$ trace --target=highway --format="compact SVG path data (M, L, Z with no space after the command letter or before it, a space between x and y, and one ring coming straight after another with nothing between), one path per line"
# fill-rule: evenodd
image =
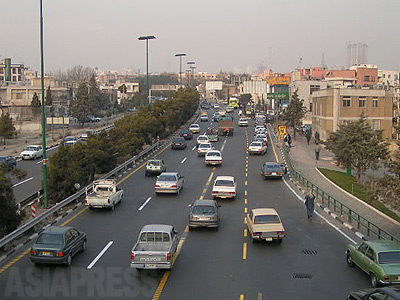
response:
M276 156L270 142L268 154L261 156L247 156L246 145L251 142L254 130L251 121L250 126L240 128L235 125L235 132L232 137L222 138L215 144L217 149L222 149L224 162L221 167L205 167L204 158L198 158L194 148L195 140L189 141L186 150L172 150L167 148L158 155L166 162L168 171L178 171L185 176L184 188L180 195L156 196L153 189L156 177L145 177L143 168L133 170L118 182L124 190L124 199L113 211L80 209L59 224L73 226L85 232L88 237L87 250L75 256L71 267L35 266L30 262L28 255L28 245L0 267L0 293L3 299L30 299L34 297L45 299L170 299L345 299L350 291L369 287L369 277L357 268L351 269L347 267L344 253L346 245L351 242L347 237L358 242L357 236L340 228L335 228L316 215L311 221L307 219L304 205L283 180L265 180L259 175L262 161L276 161ZM136 271L130 268L130 251L142 226L151 223L172 224L181 236L178 254L172 271ZM238 194L235 200L220 200L222 217L219 232L204 229L187 232L189 205L197 199L210 199L213 180L219 175L234 175L238 184ZM252 244L247 234L244 218L247 211L257 207L274 207L282 218L287 234L282 244L263 242ZM203 132L211 122L200 123Z

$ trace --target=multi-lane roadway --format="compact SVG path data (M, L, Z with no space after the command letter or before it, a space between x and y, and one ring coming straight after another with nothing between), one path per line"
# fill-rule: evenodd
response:
M258 299L345 299L349 291L369 287L369 277L356 268L352 269L347 267L345 259L345 245L358 240L353 234L325 222L330 220L316 216L311 220L307 219L304 205L285 180L264 180L260 174L261 162L279 159L270 140L268 153L263 156L248 156L246 148L253 138L254 129L251 121L249 127L235 127L234 135L214 144L216 148L222 150L223 162L222 167L205 167L204 157L198 157L195 148L195 139L191 140L185 150L172 150L166 147L158 156L166 162L168 171L177 171L185 176L184 187L180 195L168 195L156 196L154 192L155 177L145 177L143 167L134 169L119 181L119 186L124 189L124 200L113 210L90 210L83 208L67 219L61 221L60 225L73 226L85 232L88 238L87 250L75 256L71 267L35 266L29 260L28 245L0 267L0 293L3 299L60 299L64 298L83 299ZM171 224L179 231L181 238L174 266L171 271L136 271L130 268L130 251L143 224ZM238 184L238 193L235 200L219 200L221 206L221 222L219 231L203 230L188 231L189 205L197 199L210 199L213 180L219 175L234 175ZM282 218L287 234L282 244L261 242L253 244L247 234L244 218L247 211L257 207L274 207ZM210 122L202 122L201 133L205 131Z

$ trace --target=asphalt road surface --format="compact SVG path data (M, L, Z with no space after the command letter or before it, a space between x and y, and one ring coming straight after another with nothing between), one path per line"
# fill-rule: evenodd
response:
M87 250L75 256L71 267L35 266L29 261L28 246L0 267L0 299L64 299L242 299L345 299L350 291L369 287L369 277L356 268L348 268L345 261L345 246L350 242L345 236L316 215L311 221L307 219L304 205L282 180L264 180L259 173L263 161L275 161L276 157L270 143L267 155L261 156L247 156L246 145L252 141L254 129L250 121L251 126L242 128L236 127L233 137L221 138L215 147L223 150L223 166L214 168L205 166L204 158L199 158L194 148L195 140L189 141L186 150L172 150L168 147L157 156L166 162L168 171L178 171L185 176L184 188L180 195L156 196L153 188L156 178L144 176L143 168L129 171L119 180L120 187L124 189L124 199L113 211L80 209L59 224L73 226L85 232L88 237ZM129 268L130 252L143 225L152 223L172 224L181 235L180 249L172 271L137 271ZM219 175L234 175L238 184L238 194L235 200L219 200L221 207L221 223L219 231L197 229L187 232L189 205L199 198L210 199L213 180ZM261 242L252 244L247 234L244 218L247 211L257 207L273 207L279 212L287 233L282 244ZM203 133L210 122L200 123ZM347 233L353 239L358 241L354 235Z

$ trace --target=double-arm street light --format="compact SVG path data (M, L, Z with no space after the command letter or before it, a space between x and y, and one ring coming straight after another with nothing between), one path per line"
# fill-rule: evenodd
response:
M149 71L148 64L149 66L148 51L148 46L149 40L153 39L157 39L156 38L155 36L141 36L137 39L140 40L145 40L146 42L146 87L148 95L149 96L150 89L149 88ZM150 102L150 99L149 100Z
M181 86L182 84L182 57L186 56L186 54L182 53L178 54L175 54L175 57L179 57L180 64L179 73L179 82Z

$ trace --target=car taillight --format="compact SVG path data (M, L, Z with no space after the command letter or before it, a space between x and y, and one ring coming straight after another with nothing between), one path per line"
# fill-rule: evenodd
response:
M133 261L135 256L135 255L132 251L131 253L131 261Z
M228 194L234 195L235 193L236 192L231 192Z
M38 253L38 251L34 250L31 249L30 254L33 255L37 255Z
M261 232L255 232L254 231L253 236L260 236L261 234Z
M110 198L107 199L108 203L110 203Z
M167 254L167 257L166 257L169 262L171 259L171 254L169 251Z
M64 253L62 252L56 252L56 256L59 257L65 256L64 255Z
M382 278L386 281L389 281L390 279L390 277L389 276L385 276Z
M171 185L172 188L177 188L177 185Z
M280 235L284 235L285 233L285 231L278 231L277 234Z
M283 172L280 172L277 174L282 175L283 175Z
M271 172L265 172L266 175L271 175Z
M87 198L85 198L84 203L87 203Z
M161 186L159 184L155 184L155 188L157 188Z

